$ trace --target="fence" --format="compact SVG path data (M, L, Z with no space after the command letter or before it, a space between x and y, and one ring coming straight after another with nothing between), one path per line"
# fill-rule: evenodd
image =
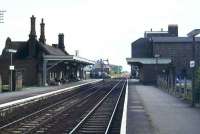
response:
M177 97L179 97L183 99L191 101L192 99L192 91L191 82L187 80L186 79L177 83L174 84L176 85L170 84L171 79L170 81L170 79L166 79L166 77L159 76L157 79L157 86L161 89L168 92L169 93L175 95Z
M0 74L0 91L2 91L2 79Z

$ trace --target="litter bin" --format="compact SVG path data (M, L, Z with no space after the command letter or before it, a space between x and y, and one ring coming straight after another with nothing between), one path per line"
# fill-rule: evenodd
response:
M22 89L22 72L21 71L17 71L16 74L16 90L18 90Z

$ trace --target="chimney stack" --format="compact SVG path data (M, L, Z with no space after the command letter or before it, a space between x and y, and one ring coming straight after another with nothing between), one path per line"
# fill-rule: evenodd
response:
M178 25L174 24L170 24L169 26L168 24L168 33L172 36L176 36L177 38L178 34Z
M75 56L79 56L79 50L75 50Z
M52 47L57 48L58 48L58 44L52 44Z
M41 29L40 33L41 31L40 35L41 33L39 41L43 43L44 45L46 43L45 34L45 23L43 21L43 17L40 25L40 31Z
M64 34L62 33L61 32L58 36L58 48L59 48L64 51L65 51L64 40Z
M31 30L29 36L30 39L36 39L37 36L36 35L35 25L35 21L36 17L35 19L34 15L32 15L31 20Z

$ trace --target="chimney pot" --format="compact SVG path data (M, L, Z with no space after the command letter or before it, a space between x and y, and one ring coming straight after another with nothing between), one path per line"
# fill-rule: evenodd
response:
M62 33L61 32L58 36L58 48L59 48L64 51L65 51L64 40L64 34Z
M41 33L39 41L43 43L44 45L46 43L45 34L45 24L43 20L43 18L42 18L40 26L40 31L41 29L40 33L41 31L40 35Z
M58 44L53 44L51 45L55 48L58 48Z
M178 25L174 24L170 24L169 26L168 24L168 31L169 35L174 36L178 36Z
M35 23L36 17L35 19L34 15L32 15L31 20L31 30L29 36L29 38L32 38L34 39L38 36L36 36Z

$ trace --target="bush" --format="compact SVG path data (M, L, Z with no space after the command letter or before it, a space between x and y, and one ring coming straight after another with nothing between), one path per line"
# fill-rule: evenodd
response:
M195 74L196 79L195 84L195 86L197 90L197 93L200 89L200 67L198 67Z

